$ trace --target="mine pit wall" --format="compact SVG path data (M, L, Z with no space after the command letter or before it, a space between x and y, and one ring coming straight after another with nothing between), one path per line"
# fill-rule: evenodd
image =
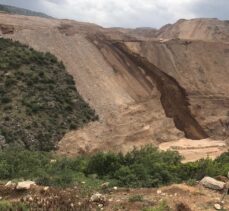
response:
M138 87L145 89L144 95L145 94L144 98L148 97L149 99L155 89L155 84L161 96L160 98L162 106L167 117L172 118L175 124L176 128L184 132L185 136L188 138L196 140L207 138L208 136L194 117L193 117L189 108L189 103L187 95L185 90L180 86L176 80L162 71L146 59L135 53L129 50L123 42L112 41L106 40L104 37L102 40L100 36L91 36L87 38L96 45L99 49L103 55L106 60L113 66L114 70L124 75L126 70L134 79L139 82ZM136 101L141 100L141 94L138 89L135 89L132 94L134 93L134 97ZM114 63L114 60L118 60L122 65L120 66L116 66L117 63ZM129 86L129 90L131 90L131 86Z

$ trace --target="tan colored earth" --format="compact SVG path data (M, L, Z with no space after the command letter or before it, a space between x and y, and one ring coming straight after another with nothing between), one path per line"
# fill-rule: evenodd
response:
M226 152L228 150L224 141L220 141L208 139L196 140L185 139L181 139L177 141L166 142L159 145L160 150L168 150L170 149L178 151L182 154L185 158L184 162L192 162L198 160L202 158L209 158L214 159L222 154L222 152Z
M228 21L221 21L214 19L180 20L176 24L166 26L159 30L141 29L136 30L116 29L106 29L96 25L68 20L63 20L0 14L0 29L4 28L1 36L8 37L29 45L37 50L51 52L64 62L69 73L73 75L78 90L83 97L96 111L99 116L100 120L89 124L83 128L66 134L64 138L58 143L58 153L71 156L99 151L119 151L126 152L136 147L140 147L147 144L153 144L164 148L176 148L187 160L194 160L208 155L214 158L228 149L229 139L229 39L229 26ZM188 151L183 149L188 147Z

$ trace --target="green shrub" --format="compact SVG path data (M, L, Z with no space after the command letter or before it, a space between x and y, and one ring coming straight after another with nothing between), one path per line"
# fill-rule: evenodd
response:
M63 137L65 133L72 129L77 129L91 121L97 120L95 113L83 99L76 90L74 81L72 76L67 73L63 64L53 54L38 52L26 46L8 39L0 38L0 128L4 129L6 142L11 145L13 144L25 147L26 149L35 150L49 151L54 149L57 142ZM7 115L8 119L3 118Z
M167 205L166 201L163 201L159 203L160 204L154 207L151 207L143 209L143 211L171 211L171 208Z
M229 152L225 153L214 161L207 159L185 164L177 161L177 152L171 153L170 151L162 152L151 146L147 146L139 150L134 150L125 155L121 154L107 153L98 153L92 156L84 156L73 158L58 157L50 153L44 152L36 152L25 150L18 148L11 148L0 151L0 180L27 179L35 180L38 184L56 186L61 186L63 187L73 185L78 182L88 180L92 186L100 181L110 181L112 185L116 185L124 187L156 187L176 182L185 182L191 185L194 185L195 181L205 176L210 176L214 177L220 175L226 176L229 169L227 161L229 156ZM1 129L1 135L5 136ZM170 155L171 159L168 159Z
M23 211L29 211L28 207L25 204L21 203L12 203L8 201L2 200L4 201L0 201L0 211L20 211L18 210Z
M197 183L198 182L194 179L188 179L186 182L187 185L192 186L196 185Z
M6 104L11 102L11 99L9 97L5 96L1 99L1 103L4 104Z

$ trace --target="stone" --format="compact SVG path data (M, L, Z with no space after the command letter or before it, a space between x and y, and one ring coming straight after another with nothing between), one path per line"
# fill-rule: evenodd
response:
M57 160L53 159L49 161L51 162L49 163L53 164L57 162Z
M8 181L5 185L5 187L15 188L16 186L16 184L11 181Z
M213 178L209 177L204 177L200 182L200 184L207 188L215 190L223 190L225 186L225 183L217 180Z
M32 187L30 186L34 186L37 184L35 182L31 181L24 181L22 182L18 182L17 186L16 187L17 190L28 190Z
M98 207L101 208L103 207L103 204L99 204Z
M47 186L42 189L45 191L49 190L49 187Z
M163 192L161 190L157 190L157 194L161 194Z
M107 201L112 202L113 202L113 199L111 198Z
M32 202L33 200L32 196L31 195L28 199L29 202Z
M220 204L214 204L214 208L217 210L221 210L222 208Z
M117 187L113 187L114 191L115 190L119 189Z
M7 187L11 186L12 185L12 181L8 181L5 185Z
M102 184L101 187L102 188L108 188L110 184L109 182L106 182Z
M96 193L92 195L90 199L90 201L95 202L101 204L105 204L106 200L106 197L103 195L99 193Z

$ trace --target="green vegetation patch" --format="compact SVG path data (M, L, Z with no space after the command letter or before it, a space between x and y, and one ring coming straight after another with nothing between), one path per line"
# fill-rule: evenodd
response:
M35 16L42 17L51 18L51 17L43 13L37 12L36 12L29 10L25 9L12 6L0 4L0 11L3 12L14 14L29 16Z
M86 190L95 189L105 182L110 182L110 186L131 187L157 187L174 183L179 183L192 180L199 180L206 176L214 177L220 175L226 176L229 169L229 152L225 153L215 160L205 159L190 163L181 164L181 157L178 153L169 151L162 152L151 146L147 146L139 150L134 150L125 155L121 154L107 153L98 153L92 156L85 156L73 158L58 157L48 152L35 152L17 149L8 149L0 152L0 180L6 180L30 179L36 181L39 185L58 186L71 186L75 184L81 184ZM134 196L129 200L134 201L138 201L142 200L142 196Z
M15 145L22 146L26 149L48 151L54 149L56 144L63 136L67 132L72 129L76 129L89 122L97 119L95 113L77 92L73 78L66 71L63 63L58 61L56 57L49 53L41 53L17 42L1 38L0 41L0 129L1 145L4 145L4 140L6 145Z
M143 211L171 211L171 208L167 205L166 201L164 201L160 202L157 206L153 207L151 207L143 209Z
M29 211L29 209L25 204L21 203L17 202L19 203L14 202L16 203L12 203L8 201L3 200L1 201L0 202L0 211Z

